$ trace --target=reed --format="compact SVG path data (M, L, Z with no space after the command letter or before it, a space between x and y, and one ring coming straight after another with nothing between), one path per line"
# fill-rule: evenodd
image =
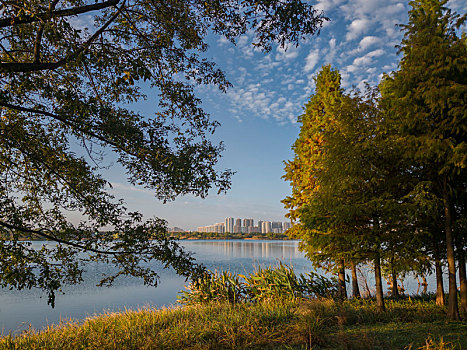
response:
M205 303L215 301L227 301L232 303L243 302L254 302L265 301L273 299L280 300L294 300L302 298L331 298L335 296L337 292L337 282L335 278L330 279L313 272L297 276L294 271L293 267L281 263L277 266L264 268L258 267L254 272L247 275L235 274L225 271L220 273L216 271L209 271L201 278L189 284L179 297L179 302L186 305L194 305L200 303Z

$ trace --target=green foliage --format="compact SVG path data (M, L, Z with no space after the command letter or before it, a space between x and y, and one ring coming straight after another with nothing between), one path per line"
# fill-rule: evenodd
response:
M285 47L317 33L326 18L303 0L267 1L104 0L98 1L66 0L15 0L2 3L0 18L0 231L0 286L19 289L36 287L46 290L53 305L55 293L63 284L78 283L87 260L95 260L113 264L119 270L114 276L104 276L102 284L109 284L119 275L141 276L148 285L157 285L158 274L146 267L149 260L157 259L186 277L197 277L202 270L180 246L166 235L166 222L160 219L144 220L139 213L129 213L122 203L106 192L110 184L99 172L115 161L124 169L131 184L143 186L153 191L156 198L165 202L186 194L205 197L212 188L222 192L229 189L232 171L215 169L224 145L211 143L210 136L218 125L200 106L201 102L194 92L197 85L212 84L224 92L230 85L223 72L212 62L202 57L207 48L206 37L210 34L222 36L234 43L241 34L254 33L256 47L268 52L274 43ZM156 101L150 114L145 116L134 110L136 102L154 97L145 95L142 86L150 87ZM21 240L24 236L57 242L38 249ZM78 212L79 224L68 221L67 211ZM118 241L107 231L118 232Z
M187 290L182 291L178 301L183 304L192 305L214 301L228 302L232 303L252 301L257 302L261 302L271 300L292 300L310 297L318 298L335 297L337 289L335 278L330 279L313 272L297 276L294 272L293 267L281 264L275 268L271 267L263 268L259 267L256 271L247 275L234 274L224 271L222 273L214 272L209 272L203 277L191 283L187 286Z

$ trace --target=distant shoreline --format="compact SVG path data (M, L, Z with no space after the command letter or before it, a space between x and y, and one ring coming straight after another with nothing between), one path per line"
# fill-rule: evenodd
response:
M187 232L178 232L180 233L167 232L171 239L172 238L180 240L295 240L284 234L271 233L267 234L229 234L209 233ZM19 237L17 241L35 241L39 242L44 241L48 241L53 242L53 241L40 237ZM10 239L4 239L8 241Z

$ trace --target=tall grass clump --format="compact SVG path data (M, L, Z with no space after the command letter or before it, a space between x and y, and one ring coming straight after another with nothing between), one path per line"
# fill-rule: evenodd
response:
M247 275L235 274L225 271L221 273L208 271L203 277L189 284L186 291L182 291L178 301L183 304L190 305L215 301L235 303L240 302L257 302L271 300L295 300L301 298L332 298L336 295L337 289L337 281L333 278L329 279L316 273L312 272L305 274L296 275L292 267L280 263L277 267L258 268L253 272Z
M181 291L181 296L178 297L178 301L186 305L193 305L206 303L215 301L222 302L236 303L242 299L245 293L243 284L240 280L239 276L227 271L224 271L220 273L217 271L213 272L208 270L204 276L186 286L187 290Z

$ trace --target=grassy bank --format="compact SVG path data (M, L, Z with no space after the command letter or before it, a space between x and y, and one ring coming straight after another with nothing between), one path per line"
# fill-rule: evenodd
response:
M231 304L214 302L174 309L128 311L124 313L103 315L86 321L82 324L72 323L50 328L41 332L30 332L14 338L8 336L0 339L0 349L454 349L467 349L467 322L446 322L445 308L436 306L433 301L407 299L402 301L387 301L388 312L378 314L372 301L360 301L339 303L331 300L313 301L275 301Z

